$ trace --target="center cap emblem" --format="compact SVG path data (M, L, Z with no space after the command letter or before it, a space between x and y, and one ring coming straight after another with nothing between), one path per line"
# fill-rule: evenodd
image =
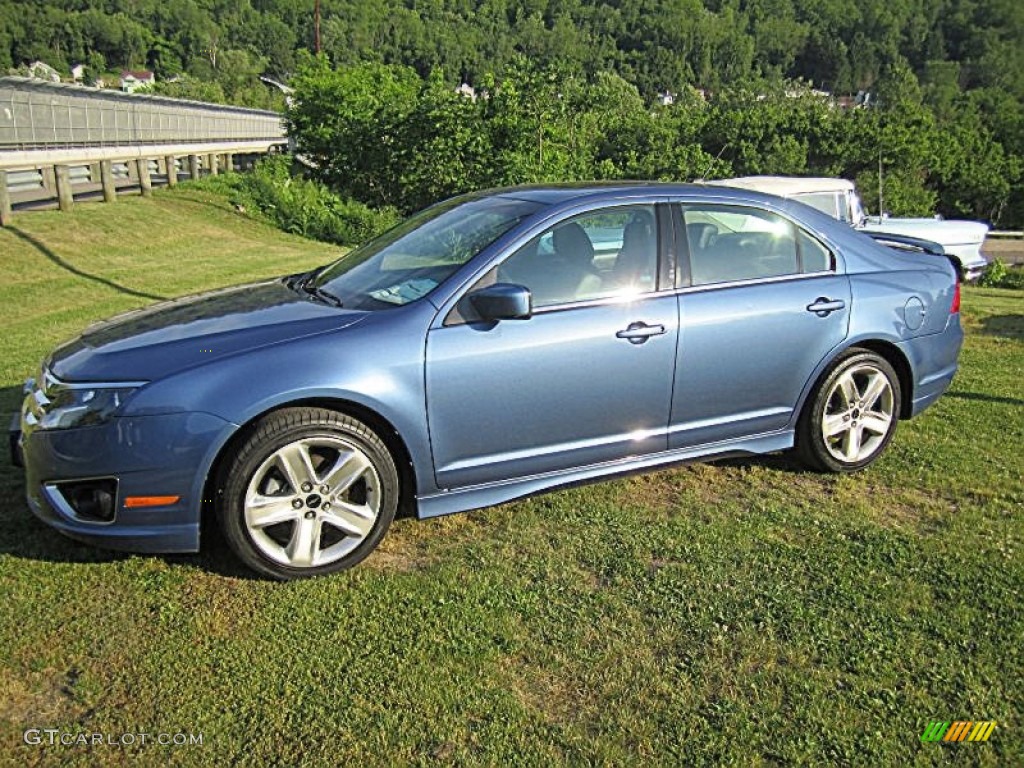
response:
M320 506L322 500L320 496L316 494L310 494L306 499L306 503L307 507L315 509Z

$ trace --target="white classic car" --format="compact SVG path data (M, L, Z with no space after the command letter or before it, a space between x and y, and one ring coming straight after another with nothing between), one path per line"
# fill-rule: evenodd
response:
M990 228L982 222L962 220L944 220L940 218L921 218L869 217L865 215L859 195L853 181L837 178L813 178L774 176L751 176L705 182L714 185L736 187L758 191L798 200L866 232L888 234L928 240L942 245L946 253L959 261L962 279L973 280L980 276L988 262L979 250Z

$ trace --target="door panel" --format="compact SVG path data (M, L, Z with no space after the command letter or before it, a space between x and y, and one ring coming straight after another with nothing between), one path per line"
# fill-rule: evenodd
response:
M819 362L846 337L851 301L849 282L844 275L829 274L752 284L726 286L679 294L681 325L669 440L670 448L689 446L782 429L790 420L803 387ZM807 310L821 297L844 304L826 313Z
M665 449L678 330L678 307L675 295L662 295L615 303L595 304L538 313L529 319L435 327L428 335L426 358L427 410L437 481L441 487L452 488L560 470ZM639 322L649 327L634 333Z

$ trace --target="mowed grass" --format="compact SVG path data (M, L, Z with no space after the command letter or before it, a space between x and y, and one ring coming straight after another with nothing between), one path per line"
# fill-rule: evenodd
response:
M887 456L867 472L845 478L807 473L780 456L685 467L569 490L447 519L396 522L380 551L355 570L333 578L282 585L249 578L217 538L197 557L119 556L72 543L34 520L24 505L19 471L0 470L0 758L8 765L327 765L668 764L1012 765L1024 756L1024 613L1024 293L969 288L963 293L967 342L953 390L921 418L903 423ZM3 409L17 408L17 388L54 344L99 318L167 296L305 268L330 259L335 249L291 238L244 219L215 196L184 191L14 219L19 234L0 230L3 265ZM27 728L57 728L69 734L203 733L203 746L35 746L22 743ZM918 737L931 720L998 720L989 743L951 745L922 744Z

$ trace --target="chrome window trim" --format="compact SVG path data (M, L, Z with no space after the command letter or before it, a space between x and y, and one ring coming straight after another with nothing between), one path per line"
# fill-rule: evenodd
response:
M668 288L661 290L641 293L633 296L604 297L544 306L533 310L532 316L574 309L620 304L631 304L656 298L671 296L679 292L676 288Z
M837 270L827 270L809 273L795 273L783 275L703 284L699 285L680 287L675 292L681 294L685 294L716 289L773 283L784 282L828 276L836 276L840 274Z

